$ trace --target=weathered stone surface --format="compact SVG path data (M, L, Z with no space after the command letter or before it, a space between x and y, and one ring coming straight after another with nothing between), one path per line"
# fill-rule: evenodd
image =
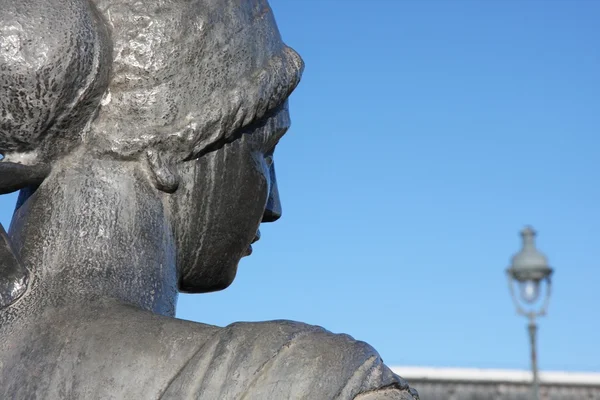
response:
M299 82L303 67L301 58L283 43L266 0L151 0L140 2L117 0L0 0L0 155L0 193L22 190L8 236L0 230L0 399L417 399L416 393L386 367L373 348L346 335L335 335L321 328L288 321L240 323L223 328L174 319L177 291L200 293L224 289L233 281L240 258L249 254L261 222L274 222L281 214L273 160L274 148L289 126L287 98Z

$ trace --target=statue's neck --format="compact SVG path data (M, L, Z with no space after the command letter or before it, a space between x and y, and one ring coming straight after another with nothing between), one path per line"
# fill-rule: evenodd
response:
M174 315L177 292L177 278L172 234L158 193L148 183L139 167L133 162L104 161L76 158L57 165L43 184L33 193L22 192L10 231L11 240L24 265L33 274L33 285L29 296L42 297L59 305L67 302L113 299L164 315Z

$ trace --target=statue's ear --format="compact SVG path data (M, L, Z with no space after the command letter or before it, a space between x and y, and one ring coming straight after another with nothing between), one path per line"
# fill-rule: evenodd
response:
M0 225L0 310L12 304L22 296L27 289L29 281L29 273L20 262L11 245L9 238L1 224Z
M146 150L146 161L150 171L152 181L155 187L160 190L167 193L174 193L178 188L180 181L180 177L174 163L166 159L156 150Z
M48 175L50 171L49 165L45 164L26 165L9 162L0 162L0 195L13 192L29 186L39 186Z

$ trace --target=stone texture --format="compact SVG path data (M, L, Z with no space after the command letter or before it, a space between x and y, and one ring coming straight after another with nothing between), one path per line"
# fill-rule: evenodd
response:
M290 321L239 323L223 328L174 319L178 291L201 293L225 289L235 277L239 260L250 253L261 223L275 221L282 215L273 162L274 147L290 126L287 98L299 82L303 67L301 58L282 42L269 5L263 0L151 0L140 2L118 0L0 0L0 185L0 194L21 190L9 234L0 229L0 399L418 399L417 393L387 367L373 348L346 335L337 335L318 327Z

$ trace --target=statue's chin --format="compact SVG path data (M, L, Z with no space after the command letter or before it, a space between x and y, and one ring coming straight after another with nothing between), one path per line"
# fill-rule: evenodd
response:
M230 286L236 277L238 264L241 257L234 259L228 260L227 264L223 262L212 264L209 266L199 266L195 268L193 272L184 275L180 280L179 287L180 292L193 294L198 293L208 293L223 290Z

